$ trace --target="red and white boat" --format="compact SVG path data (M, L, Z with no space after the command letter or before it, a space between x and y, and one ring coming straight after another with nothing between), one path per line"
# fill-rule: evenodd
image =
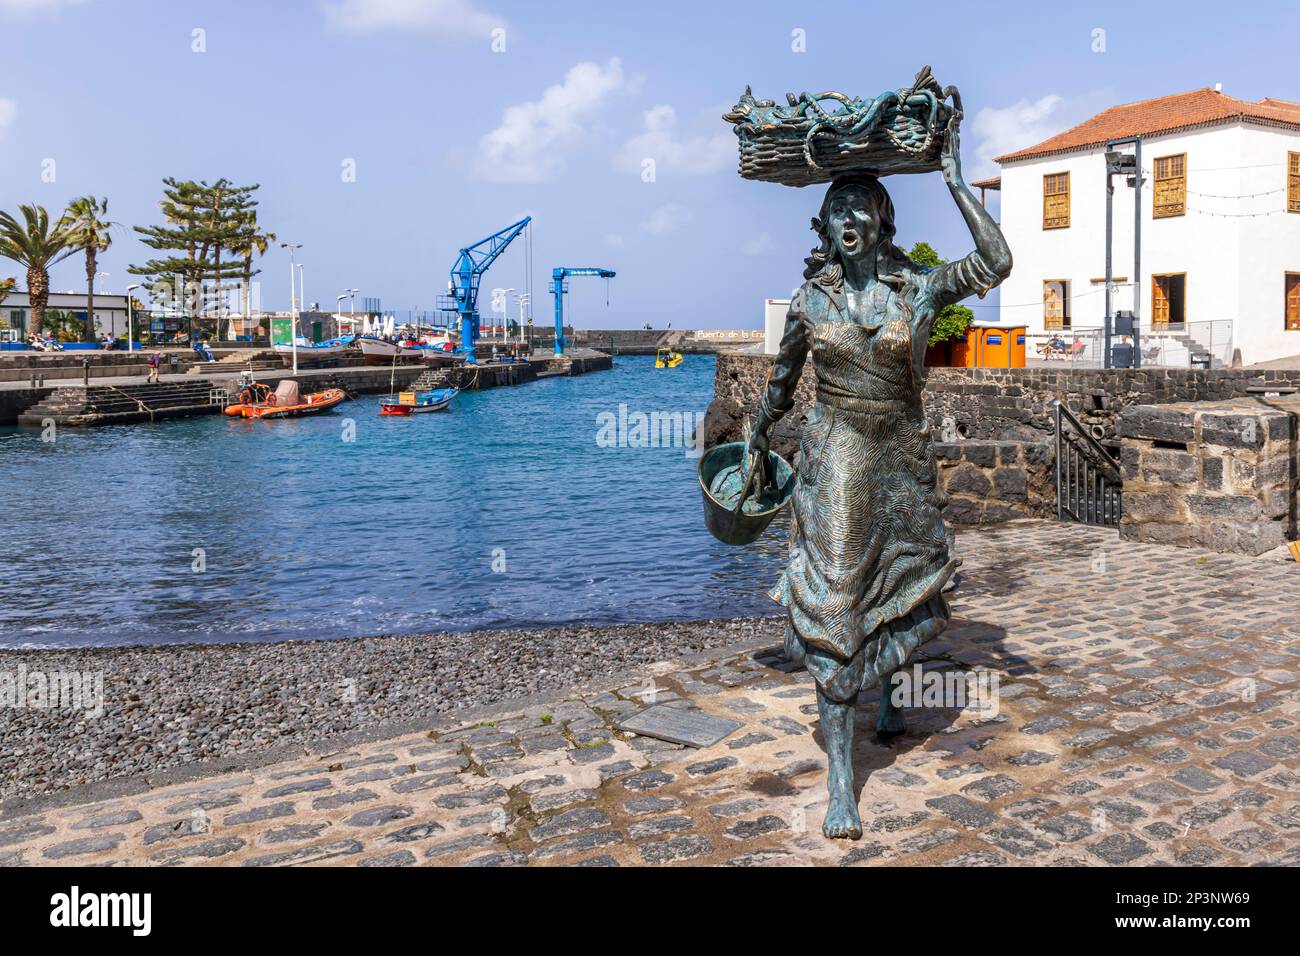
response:
M415 334L400 335L394 338L384 338L372 335L363 336L356 340L367 362L373 364L389 364L397 357L415 359L420 359L429 354L455 351L455 344L449 331L444 329L434 329Z

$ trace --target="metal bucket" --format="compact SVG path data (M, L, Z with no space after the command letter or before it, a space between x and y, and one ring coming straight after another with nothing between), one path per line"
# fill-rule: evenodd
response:
M743 546L757 540L779 511L788 505L793 492L795 476L794 470L783 458L772 452L767 453L768 476L776 489L777 504L767 510L755 512L736 511L737 502L734 498L726 501L715 498L710 489L714 480L723 469L736 466L742 462L747 446L743 441L721 444L706 452L699 461L697 473L702 496L706 527L713 536L724 543Z

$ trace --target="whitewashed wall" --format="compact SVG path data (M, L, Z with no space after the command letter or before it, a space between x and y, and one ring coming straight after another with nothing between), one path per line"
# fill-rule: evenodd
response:
M1187 322L1231 319L1235 344L1247 364L1300 353L1300 332L1284 332L1283 287L1285 271L1300 271L1300 214L1286 214L1286 151L1300 149L1300 135L1270 128L1235 125L1143 140L1143 165L1150 179L1156 157L1186 152L1188 172L1187 215L1154 221L1149 183L1142 196L1142 271L1138 310L1145 323L1151 318L1151 274L1186 272ZM1031 333L1043 331L1042 282L1049 279L1070 279L1072 325L1076 328L1100 328L1104 320L1104 287L1091 281L1105 274L1105 195L1104 148L1008 164L1002 168L1002 225L1016 261L1011 277L1002 285L1000 321L1027 324ZM1132 278L1133 242L1133 192L1122 177L1115 177L1113 273ZM1067 229L1042 230L1042 175L1066 171L1071 172L1071 224ZM1132 308L1132 286L1117 291L1115 308ZM1270 190L1281 190L1255 199L1219 199ZM1277 210L1270 216L1240 218L1241 213ZM1234 213L1234 218L1212 217L1210 213Z

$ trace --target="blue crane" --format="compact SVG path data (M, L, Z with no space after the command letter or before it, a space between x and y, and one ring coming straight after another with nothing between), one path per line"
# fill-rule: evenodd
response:
M461 250L450 274L449 290L454 308L459 315L461 335L461 351L466 352L466 361L472 364L475 360L474 346L479 330L479 316L477 308L477 299L481 277L505 249L531 222L531 217L527 216L519 221Z
M602 268L580 267L555 267L552 271L552 293L555 297L555 355L562 356L566 342L563 332L564 325L563 310L563 296L566 290L565 280L571 276L594 276L609 279L615 277L616 273L612 270Z

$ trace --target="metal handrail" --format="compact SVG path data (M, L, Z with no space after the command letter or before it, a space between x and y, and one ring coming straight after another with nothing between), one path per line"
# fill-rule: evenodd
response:
M1060 400L1054 400L1056 439L1055 471L1058 521L1068 518L1086 523L1113 526L1118 525L1122 508L1122 474L1110 453L1082 424ZM1063 425L1071 426L1075 434L1068 434Z
M1101 462L1112 469L1116 478L1120 478L1118 467L1110 453L1097 439L1088 432L1082 424L1061 400L1052 400L1057 413L1056 424L1056 432L1059 439L1061 433L1060 424L1062 415L1089 446L1089 450L1095 454Z

